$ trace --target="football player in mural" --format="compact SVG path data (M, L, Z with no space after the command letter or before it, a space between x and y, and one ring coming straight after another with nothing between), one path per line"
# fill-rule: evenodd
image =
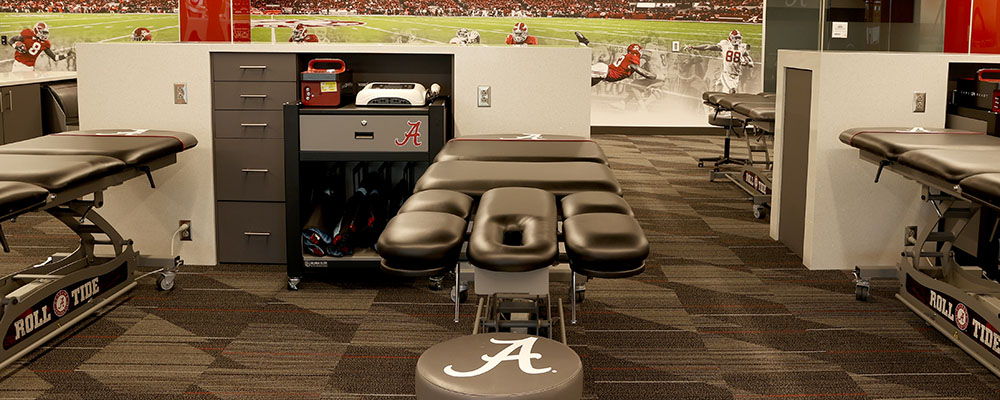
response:
M480 44L480 35L477 31L473 30L469 30L465 28L460 28L456 33L456 37L452 38L449 43L452 44L467 45L476 44Z
M152 35L149 29L142 27L138 27L133 30L131 37L132 41L152 41Z
M43 22L39 22L34 25L32 29L25 29L21 31L20 35L14 36L10 39L14 49L13 72L29 71L33 71L38 57L43 52L55 61L61 61L67 57L64 55L57 55L51 50L52 46L49 40L49 28L47 24Z
M506 38L506 44L511 45L537 45L538 43L537 38L528 34L528 29L525 23L519 22L514 25L511 33Z
M293 29L292 33L288 41L300 43L305 42L320 42L316 35L307 33L307 30L304 24L298 23Z
M642 57L642 48L638 43L633 43L628 46L625 54L618 56L613 63L609 63L599 62L592 65L591 74L591 84L594 86L603 81L612 82L616 82L632 76L633 73L637 73L642 76L648 79L657 79L657 75L650 71L641 67ZM591 42L579 32L574 32L580 44L586 46Z
M743 66L753 68L753 61L750 55L750 45L742 42L742 36L740 32L734 29L729 35L728 41L725 39L714 45L685 46L685 49L720 51L723 63L723 67L719 78L716 82L716 86L723 92L734 93L738 91Z

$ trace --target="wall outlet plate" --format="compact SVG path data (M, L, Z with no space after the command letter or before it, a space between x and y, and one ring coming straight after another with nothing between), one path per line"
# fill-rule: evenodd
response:
M175 83L173 91L174 101L175 104L187 104L188 100L187 87L186 83Z
M188 225L188 229L180 233L180 240L183 241L192 241L191 226L191 221L189 220L180 220L179 222L179 226L186 224Z
M926 92L914 92L913 101L913 113L921 113L925 112L926 108Z
M491 90L490 86L478 86L477 94L478 104L479 107L491 107Z
M7 46L8 44L8 40L6 35L0 35L0 45Z
M673 41L672 44L672 50L673 52L677 52L681 50L680 43L680 41Z

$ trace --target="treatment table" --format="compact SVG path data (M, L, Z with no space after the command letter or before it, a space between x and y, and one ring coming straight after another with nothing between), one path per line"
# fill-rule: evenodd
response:
M1000 375L1000 276L997 269L998 259L997 217L1000 201L1000 139L983 133L948 129L896 128L858 128L845 131L840 136L841 141L860 150L860 158L877 165L875 182L884 170L889 170L922 185L921 200L930 204L936 217L931 224L905 227L902 257L895 269L900 284L896 297L932 326L942 333L995 374ZM979 221L975 248L964 248L974 259L975 265L960 265L955 241L975 220ZM858 277L857 298L865 301L869 295L869 284L861 267L856 267Z
M139 259L131 240L126 239L95 211L104 204L103 191L137 177L146 177L150 185L155 188L152 172L177 162L177 153L193 148L198 141L186 132L144 130L95 130L60 133L0 146L0 244L6 253L10 250L1 226L28 212L44 211L55 217L80 237L80 245L74 252L60 259L48 261L0 278L0 302L3 308L0 324L4 334L0 359L0 368L5 367L136 286L135 268ZM171 290L180 260L176 258L160 272L157 284L161 290ZM107 255L95 250L99 246L110 249Z

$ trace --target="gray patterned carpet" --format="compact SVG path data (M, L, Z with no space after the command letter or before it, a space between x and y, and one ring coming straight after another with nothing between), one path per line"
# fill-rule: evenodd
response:
M790 250L768 238L766 223L753 219L743 193L729 183L708 183L707 170L697 168L692 158L716 154L722 146L719 137L596 136L612 160L612 166L653 247L645 274L629 279L590 281L579 325L569 328L569 341L585 363L586 399L764 399L768 398L877 399L1000 399L1000 381L891 297L895 281L876 281L871 303L855 302L853 282L845 272L810 272ZM102 399L107 398L274 399L297 398L338 399L413 398L413 368L421 352L433 344L471 331L473 301L462 306L462 322L454 325L447 293L428 290L426 281L384 277L376 271L351 271L312 276L296 293L285 290L285 270L279 266L227 265L219 266L186 266L173 292L156 292L152 278L145 278L131 293L37 352L0 373L0 398ZM15 252L0 255L0 266L6 273L37 262L52 252L70 249L74 239L56 220L37 213L4 225ZM553 287L553 293L564 293L565 287Z

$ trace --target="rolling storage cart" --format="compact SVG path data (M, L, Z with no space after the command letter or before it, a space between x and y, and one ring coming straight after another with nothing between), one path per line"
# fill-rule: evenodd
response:
M441 149L449 135L449 117L445 99L438 99L423 107L389 108L345 106L338 108L311 108L296 104L285 104L284 109L285 210L288 289L296 290L307 270L334 267L360 266L377 268L382 258L369 247L330 252L313 248L315 252L305 253L303 229L312 221L325 219L312 207L317 193L337 201L345 200L349 194L360 192L370 193L365 180L378 179L392 186L399 186L402 177L405 195L412 193L412 186L419 174ZM377 224L387 222L393 212L390 206ZM331 234L336 234L337 228L327 227Z

